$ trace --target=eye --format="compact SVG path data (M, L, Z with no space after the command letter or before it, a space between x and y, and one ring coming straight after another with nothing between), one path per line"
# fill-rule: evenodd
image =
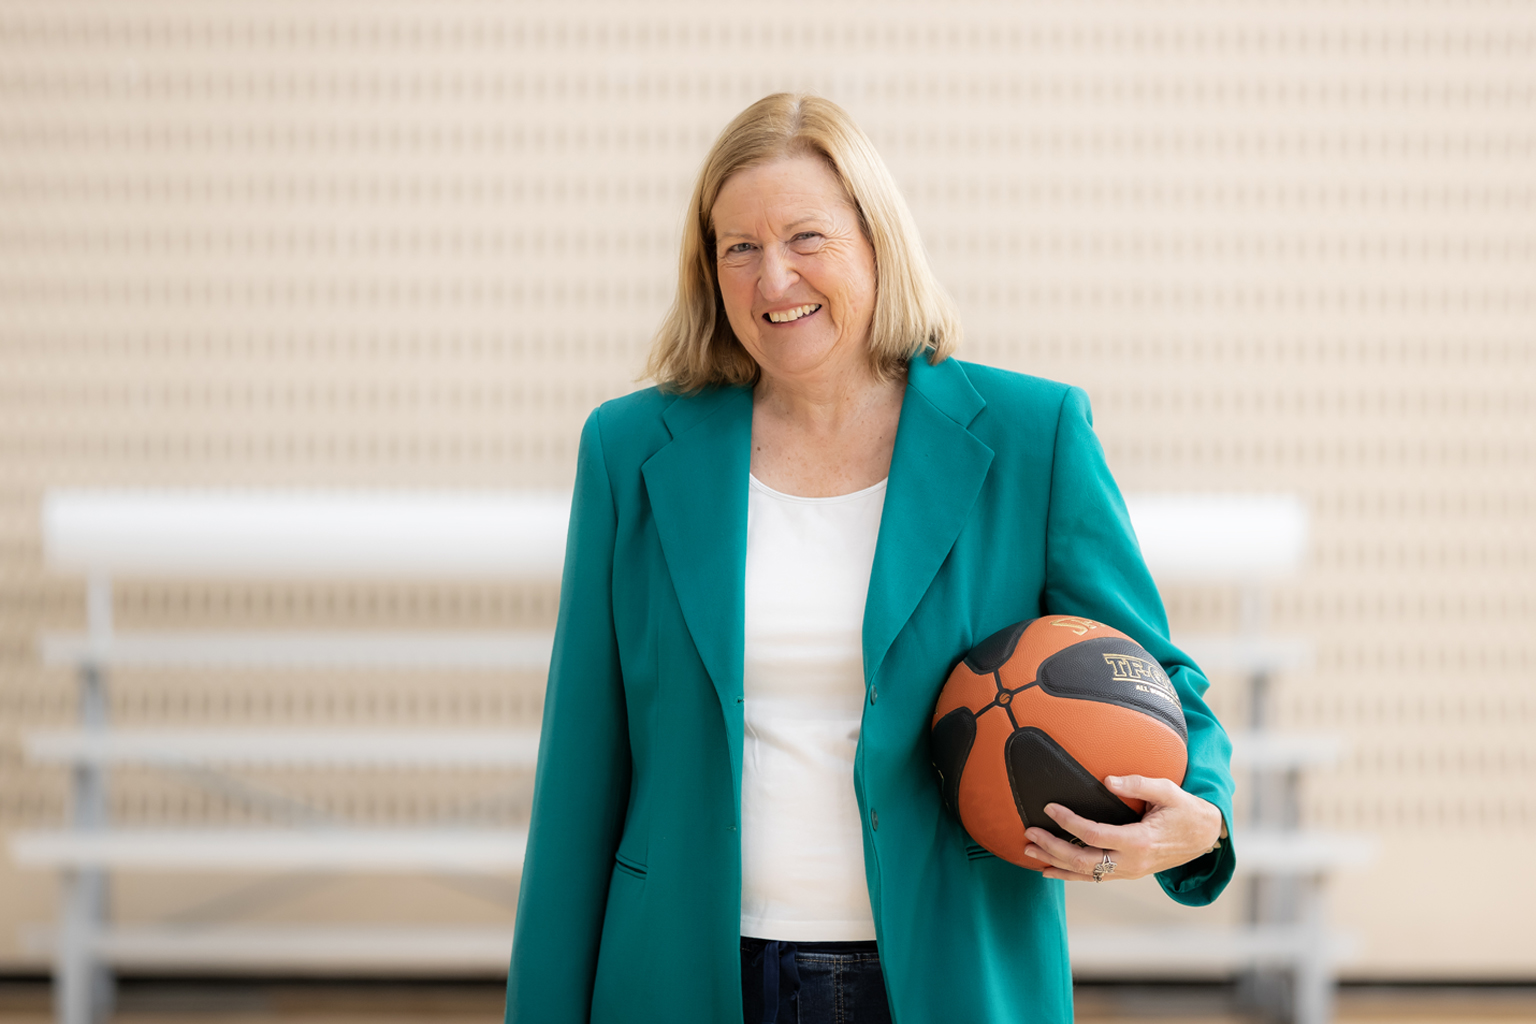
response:
M751 243L743 242L739 242L729 246L723 251L722 255L738 255L747 252L753 247Z

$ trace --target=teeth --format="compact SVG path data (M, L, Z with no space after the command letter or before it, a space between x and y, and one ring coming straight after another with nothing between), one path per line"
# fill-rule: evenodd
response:
M788 310L767 313L769 321L776 323L783 323L795 320L814 312L820 308L820 304L808 304Z

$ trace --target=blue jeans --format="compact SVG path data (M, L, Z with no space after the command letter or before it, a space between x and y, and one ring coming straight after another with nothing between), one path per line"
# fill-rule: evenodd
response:
M748 1024L890 1024L891 1017L875 942L781 942L743 937L741 943L744 1021Z

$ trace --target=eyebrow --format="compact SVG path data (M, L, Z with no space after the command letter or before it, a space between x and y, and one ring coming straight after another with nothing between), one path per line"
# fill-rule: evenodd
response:
M791 231L802 226L820 219L820 215L811 215L797 220L786 225L786 230ZM750 238L754 236L744 232L727 232L723 233L717 232L716 237L717 242L728 238Z

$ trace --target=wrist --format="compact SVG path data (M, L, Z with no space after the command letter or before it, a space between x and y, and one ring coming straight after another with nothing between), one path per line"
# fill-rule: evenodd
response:
M1222 847L1223 843L1229 839L1229 831L1224 816L1217 810L1220 823L1219 833L1212 845L1204 852L1207 854L1218 851Z

